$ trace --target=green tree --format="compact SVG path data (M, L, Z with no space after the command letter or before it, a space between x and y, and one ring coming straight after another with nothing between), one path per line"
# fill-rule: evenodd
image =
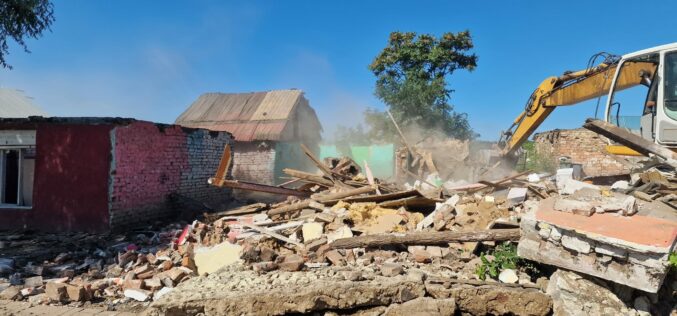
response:
M447 79L455 70L464 69L471 71L476 67L477 56L469 51L474 47L469 31L455 33L444 33L440 38L427 34L418 35L412 32L394 32L390 34L388 44L368 67L377 78L375 90L375 95L385 103L397 121L403 129L417 125L431 131L440 131L447 136L463 139L473 138L477 136L470 127L465 113L456 113L449 102L450 94L454 91L447 87ZM393 142L398 140L398 133L386 113L369 108L365 113L365 122L368 127L364 137L374 140Z
M6 61L6 57L9 53L8 39L12 39L23 48L25 52L30 52L25 41L29 38L36 38L40 37L45 29L50 30L51 25L54 20L53 11L53 4L48 0L2 0L0 3L0 67L11 69L12 67Z

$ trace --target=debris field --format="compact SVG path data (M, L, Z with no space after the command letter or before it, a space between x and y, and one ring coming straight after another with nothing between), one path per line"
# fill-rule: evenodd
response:
M430 174L413 172L417 185L389 183L373 177L369 168L362 169L348 157L320 160L304 148L308 158L317 166L318 173L284 169L290 180L282 186L253 184L227 179L228 154L210 184L287 195L283 202L248 204L204 215L190 223L175 223L117 235L64 234L4 235L0 238L0 298L8 300L24 300L35 304L102 305L111 310L142 311L150 315L277 315L299 313L317 313L327 315L485 315L675 315L677 280L669 262L677 234L677 215L674 202L677 185L674 166L654 157L643 162L624 180L605 186L578 180L570 169L561 169L555 174L539 174L527 171L488 181L489 169L477 183L436 185ZM435 170L433 161L416 163L417 169Z

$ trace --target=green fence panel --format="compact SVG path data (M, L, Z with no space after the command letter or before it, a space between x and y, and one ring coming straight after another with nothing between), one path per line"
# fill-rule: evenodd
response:
M384 179L394 176L394 144L387 144L385 145L357 146L351 146L349 156L364 169L364 162L367 162L375 177ZM333 145L320 145L320 159L323 159L327 157L340 157L344 155Z

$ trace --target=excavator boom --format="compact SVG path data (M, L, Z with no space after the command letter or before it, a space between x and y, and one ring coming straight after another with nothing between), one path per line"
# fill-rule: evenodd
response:
M581 102L599 97L608 93L618 67L618 59L614 58L598 65L584 70L573 72L568 72L558 77L550 77L544 80L531 95L524 110L514 121L511 127L503 133L499 142L502 157L510 157L530 136L551 113L557 107L577 104ZM616 90L623 90L640 84L641 77L637 74L643 71L652 76L656 69L656 64L649 62L634 61L625 63L621 73L617 79Z

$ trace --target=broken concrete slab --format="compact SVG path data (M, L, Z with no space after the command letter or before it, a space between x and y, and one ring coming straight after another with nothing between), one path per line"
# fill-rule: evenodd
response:
M677 237L677 223L638 215L625 217L609 214L594 214L590 217L554 211L543 204L538 210L524 215L520 224L521 236L518 246L518 255L524 258L587 274L652 293L656 293L661 286L668 271L668 257L675 244ZM561 235L558 239L552 235L555 230ZM549 234L543 234L539 231L549 229Z
M347 238L353 237L353 233L352 231L348 225L343 225L334 231L327 234L327 242L330 243L338 239Z
M600 285L573 272L558 270L551 276L546 293L551 296L553 301L553 315L570 315L574 316L593 315L628 315L632 314L630 309L612 292L608 289Z
M420 222L416 226L416 230L419 231L431 226L433 224L435 216L438 212L441 212L446 209L451 211L460 200L460 197L457 193L442 203L436 203L435 210L428 215Z
M583 189L596 190L598 191L601 190L599 186L576 180L567 178L565 178L562 180L557 182L557 186L560 194L565 195L573 195L578 191Z
M400 264L394 263L384 263L381 267L381 273L382 275L387 277L391 277L399 275L403 273L403 268Z
M324 231L323 224L318 222L310 222L312 223L307 223L303 224L302 229L302 233L304 242L308 242L319 238L322 237Z
M544 316L550 314L552 307L552 301L549 296L536 289L528 289L516 287L498 286L447 286L442 284L430 283L426 283L426 293L436 299L454 298L458 310L461 314L478 315L537 315Z
M589 216L596 212L593 205L589 202L562 198L555 198L553 208L557 211L570 213L580 215Z
M525 187L513 187L515 188L510 188L507 194L506 201L507 202L509 207L522 203L526 198L527 192L529 190Z
M194 260L197 270L199 274L211 273L219 269L224 266L231 264L240 260L240 252L242 248L240 245L224 242L220 244L212 247L200 247L195 249Z
M244 292L231 290L228 285L218 278L201 277L189 280L151 304L147 315L166 315L171 314L196 315L200 314L213 315L231 315L235 314L252 315L279 315L293 313L309 313L328 310L348 310L403 303L425 295L424 283L413 282L404 276L355 282L336 279L309 280L305 283L297 282L282 285L266 290L252 291ZM251 277L248 272L244 271L238 275L238 284L246 284ZM205 287L212 290L204 291Z
M444 315L451 316L455 314L456 308L455 300L453 298L443 299L436 299L428 297L421 297L399 304L394 304L388 307L383 314L385 316L403 316L426 315Z
M126 289L124 292L124 296L135 300L141 302L143 302L148 301L152 293L149 291L138 289Z

